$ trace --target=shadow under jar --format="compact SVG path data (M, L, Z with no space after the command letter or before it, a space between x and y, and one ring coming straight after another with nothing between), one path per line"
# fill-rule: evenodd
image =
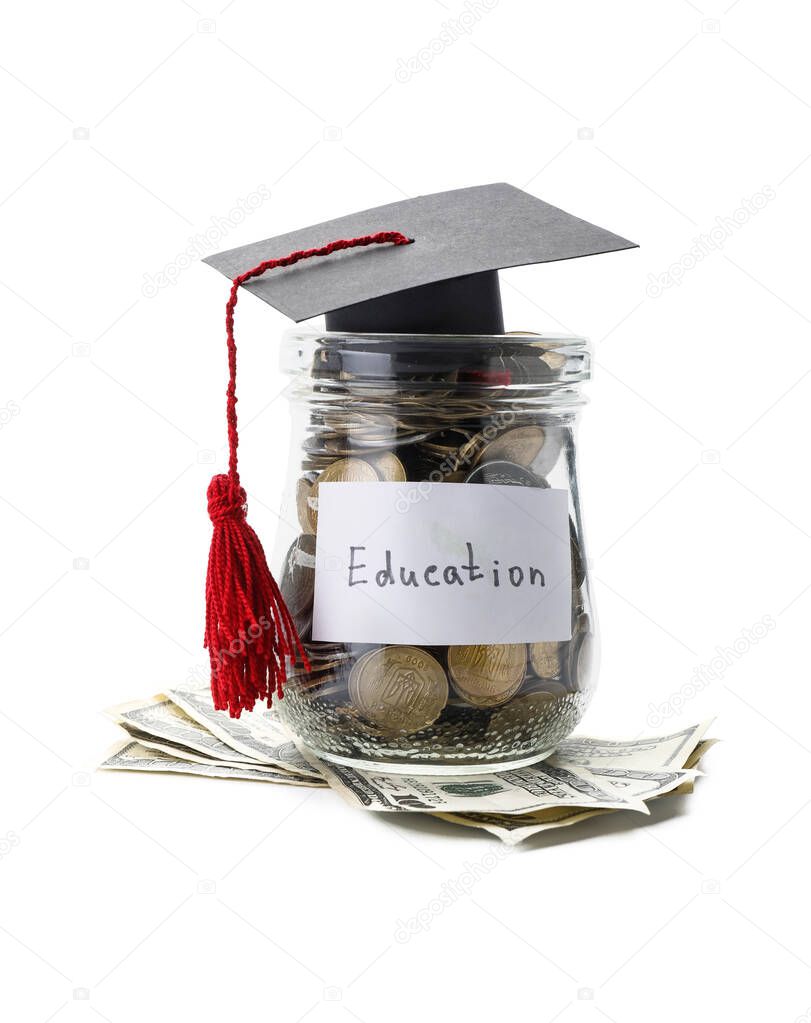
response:
M581 338L523 333L488 336L362 334L290 331L283 342L282 367L293 379L288 389L294 424L285 493L273 568L307 651L311 670L292 663L279 713L289 728L319 756L336 763L390 772L468 774L520 767L548 757L581 719L595 687L598 645L583 537L576 470L575 424L582 403L579 384L590 376L588 343Z

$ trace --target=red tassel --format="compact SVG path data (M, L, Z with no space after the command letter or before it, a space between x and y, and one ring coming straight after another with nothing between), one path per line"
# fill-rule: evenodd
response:
M291 617L269 569L261 542L246 520L245 491L240 487L235 488L228 475L215 475L208 489L208 510L214 529L209 559L206 589L207 608L205 645L210 652L212 675L212 693L216 710L229 710L232 717L239 717L243 710L252 710L257 700L271 700L274 692L281 697L286 676L286 658L300 656L307 670L309 665Z
M252 710L257 700L271 702L274 694L282 698L287 669L286 658L301 659L306 672L311 668L289 611L270 572L261 542L246 520L246 494L241 485L237 465L238 438L236 408L236 349L234 335L234 314L240 285L274 268L288 266L306 258L328 255L338 250L381 243L408 244L412 241L398 232L384 232L352 239L340 239L320 248L299 251L282 258L266 261L234 278L226 310L226 329L229 365L229 382L227 392L227 414L229 449L229 472L214 476L208 488L208 511L214 527L207 572L205 645L210 655L212 693L215 707L238 719L243 710Z

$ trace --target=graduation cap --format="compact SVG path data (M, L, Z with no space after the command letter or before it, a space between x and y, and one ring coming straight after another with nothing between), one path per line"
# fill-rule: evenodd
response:
M328 258L280 269L245 283L244 288L296 322L325 313L327 330L353 332L495 334L504 332L497 270L502 268L555 261L637 247L634 243L571 215L509 184L497 183L420 196L357 213L210 256L204 261L232 279L272 257L322 246L328 241L395 231L412 240L414 244L336 252Z
M290 614L268 567L260 541L246 520L246 499L237 468L236 363L234 313L240 291L243 287L297 322L325 313L327 330L342 332L448 334L499 334L504 331L497 271L502 268L561 260L636 247L633 243L567 213L509 185L499 183L422 196L354 214L211 256L204 260L232 280L226 315L229 368L227 415L229 449L229 473L214 476L208 490L208 509L214 527L206 586L206 645L210 655L214 705L236 717L262 699L282 694L287 658L300 658L308 671L309 664Z

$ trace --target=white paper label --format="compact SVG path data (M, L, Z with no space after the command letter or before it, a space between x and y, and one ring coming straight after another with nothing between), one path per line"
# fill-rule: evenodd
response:
M571 639L571 572L568 497L566 490L478 484L434 484L421 491L411 483L372 482L368 483L324 483L319 487L313 634L315 641L429 645L499 644Z

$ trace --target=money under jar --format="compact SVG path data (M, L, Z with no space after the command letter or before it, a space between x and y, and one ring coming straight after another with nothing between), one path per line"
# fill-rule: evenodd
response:
M293 331L283 341L282 368L289 375L293 425L287 479L273 568L306 650L310 670L292 664L278 713L293 733L319 756L336 763L392 771L468 774L520 766L544 759L577 724L588 705L596 680L597 632L587 570L576 471L576 423L591 365L587 341L576 337L524 334L438 336Z

